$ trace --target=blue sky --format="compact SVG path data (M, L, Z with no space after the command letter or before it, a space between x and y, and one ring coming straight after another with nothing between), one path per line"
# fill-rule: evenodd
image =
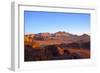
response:
M69 32L75 34L76 34L90 33L90 14L76 13L71 13L55 12L47 12L31 11L24 11L24 20L25 30L25 34L30 33L35 33L48 32L53 33L58 31L62 31Z

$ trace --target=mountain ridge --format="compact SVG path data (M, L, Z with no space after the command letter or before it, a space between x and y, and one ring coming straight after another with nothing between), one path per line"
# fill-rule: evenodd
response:
M41 45L43 43L48 44L46 43L51 44L60 44L65 43L63 44L76 43L83 43L90 42L90 36L86 34L84 34L80 35L80 36L76 34L77 35L66 32L58 31L60 32L50 33L47 32L35 34L29 34L25 35L25 38L29 38L33 41L36 41L40 43Z

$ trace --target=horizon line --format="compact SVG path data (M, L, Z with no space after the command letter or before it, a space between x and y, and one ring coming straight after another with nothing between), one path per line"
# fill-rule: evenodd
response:
M64 32L69 33L75 35L81 35L85 34L90 35L90 32L78 33L71 32L61 31L56 31L59 32ZM44 33L48 33L53 34L57 32L43 32L35 33L31 32L33 33L29 32L24 34L24 35L31 34L35 34Z

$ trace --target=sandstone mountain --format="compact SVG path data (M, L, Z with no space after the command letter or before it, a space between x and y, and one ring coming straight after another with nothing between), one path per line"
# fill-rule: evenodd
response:
M50 33L47 32L45 33L31 34L25 35L25 37L27 37L33 40L33 41L37 41L41 43L47 42L47 41L51 44L58 44L65 43L63 44L76 43L81 43L90 42L90 36L86 34L80 35L81 36L77 35L76 35L66 32L58 31L60 32Z

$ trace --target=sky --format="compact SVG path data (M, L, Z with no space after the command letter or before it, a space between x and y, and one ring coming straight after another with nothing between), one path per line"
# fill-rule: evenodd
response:
M52 33L56 32L61 31L69 32L75 34L81 34L85 33L89 34L90 32L90 14L84 13L72 13L56 12L44 12L40 11L42 12L38 11L24 11L24 20L25 34L33 33L37 34L36 33L48 32Z

